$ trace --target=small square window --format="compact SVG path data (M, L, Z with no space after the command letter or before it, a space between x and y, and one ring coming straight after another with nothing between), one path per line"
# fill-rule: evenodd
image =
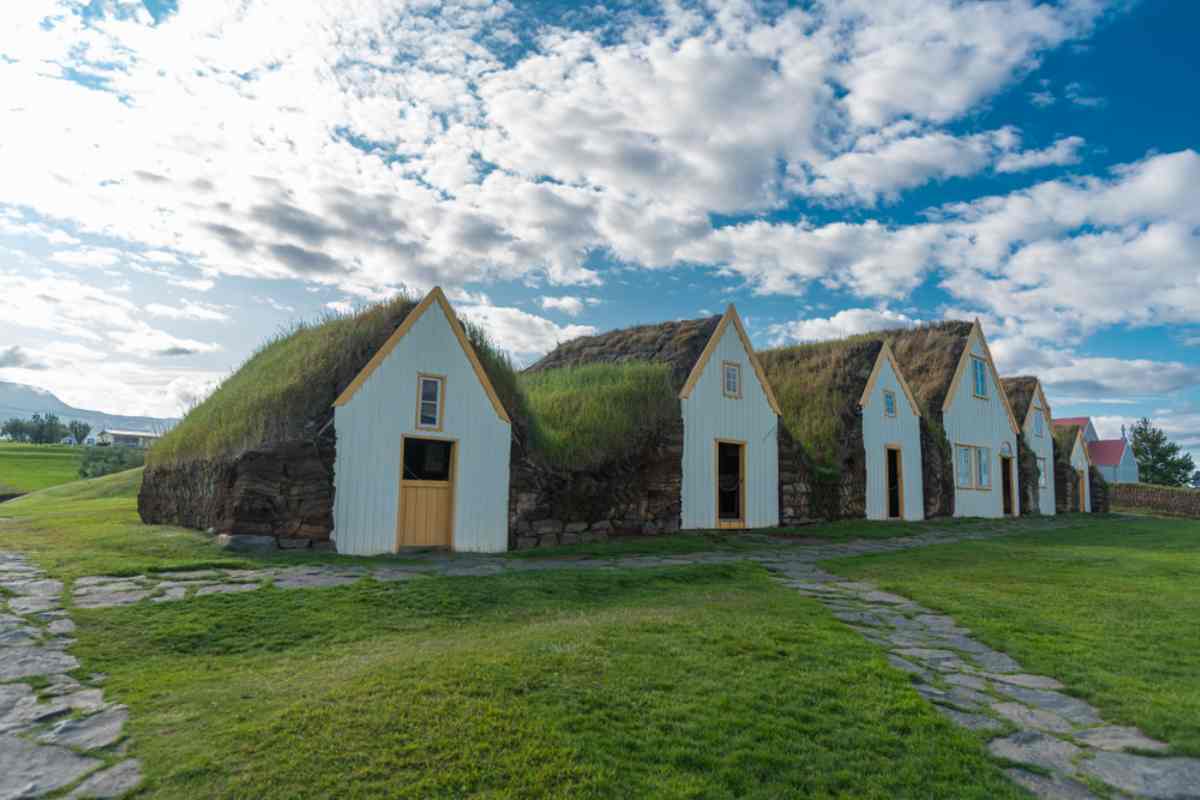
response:
M972 355L974 394L978 397L987 399L988 395L987 366L984 360Z
M740 364L729 362L723 362L723 393L725 397L737 398L741 398L741 368Z
M889 417L896 417L896 397L894 392L885 390L883 394L885 415Z
M444 378L437 376L418 375L418 393L417 428L425 429L440 430L442 425L442 415L444 387Z

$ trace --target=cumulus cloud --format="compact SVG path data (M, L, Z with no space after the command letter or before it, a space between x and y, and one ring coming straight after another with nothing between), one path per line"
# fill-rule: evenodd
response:
M7 348L0 348L0 369L11 368L16 368L32 370L45 370L49 366L44 362L37 360L19 346L11 346Z
M582 313L586 306L596 304L593 299L574 296L544 296L540 298L541 308L549 310L556 310L573 317Z
M482 326L499 346L513 354L518 361L527 363L537 356L549 351L559 343L577 337L596 333L596 327L585 325L570 325L560 326L547 319L515 308L486 305L471 305L455 308L458 314Z
M813 342L840 338L873 331L913 327L921 321L907 315L884 308L880 309L856 308L841 311L828 318L811 318L770 325L766 330L773 347L793 343Z
M1036 374L1043 382L1053 405L1055 397L1080 398L1102 397L1124 399L1170 394L1200 386L1200 365L1171 361L1084 356L1071 349L1049 347L1042 343L1016 337L990 340L991 351L1002 374Z
M227 310L219 306L189 301L184 301L175 307L157 303L148 304L143 307L144 311L154 316L170 319L183 320L224 321L230 319Z
M1071 165L1079 162L1080 158L1079 151L1086 142L1082 137L1073 136L1060 139L1046 149L1007 153L998 160L995 166L996 171L1002 173L1017 172L1049 166Z

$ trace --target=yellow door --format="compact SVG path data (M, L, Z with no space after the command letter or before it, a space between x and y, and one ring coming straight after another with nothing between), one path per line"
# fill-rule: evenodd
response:
M397 547L451 547L453 543L453 526L455 442L446 440L405 437L403 441L402 472L396 528Z

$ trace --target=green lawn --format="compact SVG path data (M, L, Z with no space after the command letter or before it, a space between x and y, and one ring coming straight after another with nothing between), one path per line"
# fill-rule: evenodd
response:
M1111 723L1136 725L1152 736L1169 742L1176 752L1200 756L1200 522L1112 516L1081 519L1079 527L1022 536L835 561L826 566L850 578L868 580L952 615L992 646L1010 654L1031 671L1060 679L1073 693L1094 703Z
M604 573L560 571L481 578L427 578L404 584L363 583L335 589L258 593L76 613L82 669L107 672L106 695L130 706L133 755L144 760L148 797L569 797L573 798L892 797L1014 798L1020 796L985 755L979 739L950 725L915 693L906 677L887 666L879 650L836 621L818 604L771 582L761 569L745 564Z
M31 492L76 480L84 448L61 445L41 445L0 442L0 494L17 494Z

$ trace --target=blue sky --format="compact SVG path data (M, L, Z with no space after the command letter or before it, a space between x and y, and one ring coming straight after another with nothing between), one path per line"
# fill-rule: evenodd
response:
M1103 436L1146 414L1200 454L1200 118L1191 99L1200 76L1192 35L1200 26L1196 3L1021 0L596 5L463 2L435 6L364 0L322 6L282 1L5 3L0 23L0 378L49 387L69 402L113 412L175 414L234 368L264 339L299 319L441 284L464 315L480 321L522 363L574 335L631 324L712 313L735 301L759 347L950 317L981 318L1003 374L1038 373L1058 416L1092 414Z

